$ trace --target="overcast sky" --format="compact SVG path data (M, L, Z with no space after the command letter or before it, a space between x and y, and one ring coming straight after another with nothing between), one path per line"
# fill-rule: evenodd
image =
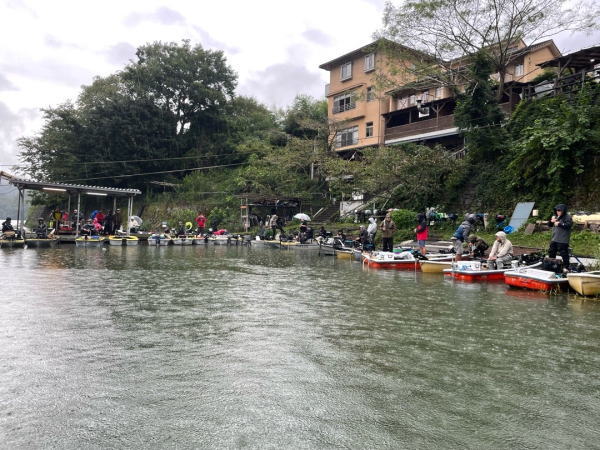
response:
M118 70L134 57L136 47L149 42L190 40L206 48L223 50L229 63L239 75L238 93L252 96L270 107L285 107L300 93L322 97L328 73L317 68L320 64L371 42L373 33L380 27L384 0L255 0L192 1L128 0L79 1L53 0L1 0L0 5L0 165L17 163L16 139L21 136L35 134L41 127L40 109L76 99L82 85L90 84L94 76L105 76ZM586 36L565 34L555 39L563 53L600 43L600 34Z

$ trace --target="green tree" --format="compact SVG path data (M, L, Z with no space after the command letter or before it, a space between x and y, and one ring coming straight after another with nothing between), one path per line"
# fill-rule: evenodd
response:
M460 128L465 139L470 158L475 161L481 160L488 161L498 157L506 148L508 136L501 125L505 118L499 107L490 78L493 69L491 60L487 52L481 51L472 56L469 68L471 82L464 93L457 96L457 104L454 115L456 125Z

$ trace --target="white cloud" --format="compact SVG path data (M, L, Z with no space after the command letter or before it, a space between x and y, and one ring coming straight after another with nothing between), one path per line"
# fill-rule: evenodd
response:
M33 0L6 0L0 3L0 99L3 105L3 117L9 118L2 131L3 158L16 162L16 138L21 134L31 135L39 130L41 113L31 116L32 111L76 99L82 84L90 84L95 76L106 76L120 69L134 56L136 48L149 42L159 41L178 42L187 39L206 48L223 50L230 64L239 76L239 92L256 98L267 105L287 106L299 92L321 97L328 73L317 68L320 64L372 41L373 32L381 25L383 0L309 0L294 2L276 0L212 2L168 2L164 0L146 0L87 2L72 0L37 1ZM578 41L581 47L600 41L597 37L567 36L564 41L571 51Z

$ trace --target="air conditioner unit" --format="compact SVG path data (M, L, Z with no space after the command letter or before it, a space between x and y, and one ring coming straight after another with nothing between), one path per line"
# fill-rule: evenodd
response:
M418 118L427 117L430 115L430 108L428 107L422 107L418 109L419 116L418 114Z

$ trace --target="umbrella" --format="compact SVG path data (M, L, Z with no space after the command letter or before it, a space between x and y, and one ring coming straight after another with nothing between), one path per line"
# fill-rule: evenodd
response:
M132 215L134 216L130 216L130 222L134 222L137 223L137 226L141 226L143 222L143 220L138 216Z
M295 215L294 214L293 218L305 221L311 221L310 217L306 214L302 213L299 213Z

